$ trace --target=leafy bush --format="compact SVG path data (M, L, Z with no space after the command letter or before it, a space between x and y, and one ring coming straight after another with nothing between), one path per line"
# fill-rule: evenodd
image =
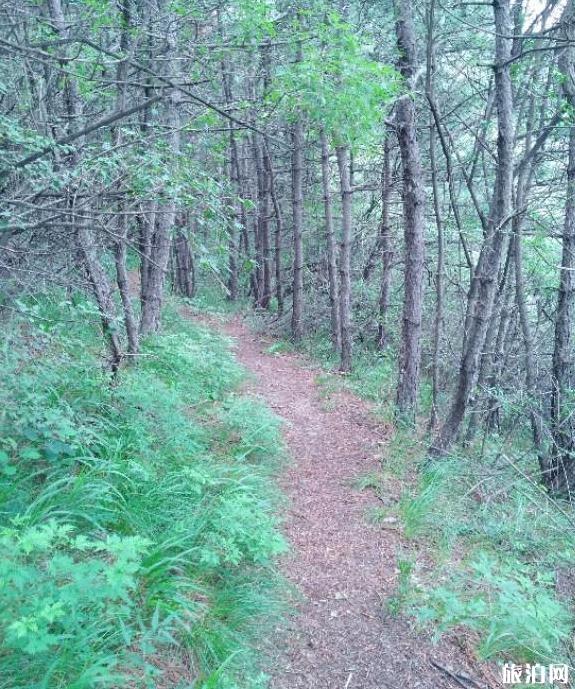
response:
M80 297L71 301L46 299L44 313L50 313L49 327L35 327L35 313L10 325L0 371L4 384L0 391L0 685L8 689L83 689L110 686L152 687L161 678L166 656L185 686L225 689L264 686L265 679L257 668L254 648L267 620L274 620L279 612L281 588L273 561L286 548L275 519L275 494L269 479L271 460L277 461L280 446L277 420L262 405L235 392L243 374L228 351L228 341L167 312L167 331L144 342L141 360L112 380L99 363L100 339Z
M463 571L456 576L449 587L442 586L432 590L427 597L428 605L419 609L419 618L437 621L439 632L460 625L465 625L480 633L479 653L484 658L490 658L500 654L511 655L514 659L524 662L557 662L558 651L569 636L573 623L573 615L554 595L552 574L538 572L532 567L516 561L503 562L481 551Z
M113 535L93 539L78 533L72 525L51 520L39 525L29 526L21 525L3 529L0 538L2 553L0 561L0 622L3 632L4 657L2 664L6 675L11 672L18 683L11 686L28 686L32 678L46 686L92 687L112 685L124 676L119 667L128 661L128 641L145 653L148 634L137 612L139 580L138 575L148 543L140 537L120 537ZM162 638L155 629L154 640ZM111 652L116 647L121 651Z
M414 538L424 536L437 545L442 555L431 572L423 576L420 587L412 589L407 607L424 622L432 622L439 633L455 627L465 626L477 633L479 654L484 658L510 658L518 662L557 662L567 658L567 649L575 619L571 607L558 597L555 585L556 566L572 568L575 556L575 541L568 515L547 498L539 486L498 453L486 455L480 466L472 455L448 458L428 465L423 469L415 494L403 497L400 506L407 536Z

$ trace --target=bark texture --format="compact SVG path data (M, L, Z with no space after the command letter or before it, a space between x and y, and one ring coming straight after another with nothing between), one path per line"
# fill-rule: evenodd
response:
M545 475L546 483L552 491L572 497L575 484L575 422L572 411L572 391L575 383L573 353L573 324L575 311L575 125L571 125L569 132L567 175L567 193L562 241L562 250L552 364L551 409L551 423L552 445L550 460ZM564 34L570 41L563 50L559 60L559 65L564 78L563 83L565 97L571 108L575 107L575 52L573 48L573 40L575 36L575 8L573 0L569 0L563 14Z
M336 150L340 181L342 212L342 232L339 261L339 272L340 282L339 289L341 344L340 371L345 372L351 371L352 365L351 299L351 251L352 229L352 197L349 149L345 146L339 146Z
M399 415L414 418L417 402L420 374L421 350L421 328L423 303L424 231L424 194L419 145L417 137L415 104L412 93L408 92L400 98L396 106L396 123L403 170L403 189L404 255L405 266L404 279L404 300L402 320L401 347L396 404ZM416 72L417 63L415 37L413 22L413 8L410 0L398 0L396 6L397 17L396 34L399 53L399 69L404 79L406 87L411 90Z
M332 200L330 180L329 145L325 131L320 133L321 149L321 160L323 195L325 231L327 251L328 279L329 285L330 319L330 325L332 344L334 349L337 353L341 352L341 336L338 275L337 270L337 250L334 231Z

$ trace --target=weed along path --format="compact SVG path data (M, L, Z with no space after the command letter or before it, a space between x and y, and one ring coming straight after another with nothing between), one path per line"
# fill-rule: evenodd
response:
M252 333L238 317L223 327L234 339L237 358L254 375L249 389L260 396L285 421L284 436L292 458L279 482L290 500L285 528L292 550L283 562L283 572L303 595L286 628L276 633L271 689L437 689L460 686L493 687L469 667L467 654L450 639L434 646L429 639L415 632L411 620L389 614L386 599L396 591L397 581L396 551L401 542L397 529L369 523L365 512L381 504L371 491L357 488L357 479L378 468L385 431L370 414L368 405L348 393L336 393L328 400L322 398L316 380L318 371L293 353L267 354L268 343ZM478 683L468 682L466 675L474 678Z

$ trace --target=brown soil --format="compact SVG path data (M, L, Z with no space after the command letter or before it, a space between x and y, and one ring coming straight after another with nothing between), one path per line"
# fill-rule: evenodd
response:
M262 397L285 422L284 437L292 459L279 481L290 502L284 527L292 552L282 563L284 573L303 595L286 627L276 632L271 672L271 689L437 689L452 687L494 687L497 682L485 667L479 668L471 659L461 638L444 639L435 646L426 635L414 630L414 621L388 613L385 601L395 592L397 581L396 554L402 538L394 526L370 524L365 512L380 504L372 491L357 489L357 479L381 467L381 444L390 432L375 421L367 404L349 393L336 393L326 405L316 381L318 371L307 361L293 353L267 354L269 343L253 333L238 317L223 327L235 339L236 358L254 375L249 390Z

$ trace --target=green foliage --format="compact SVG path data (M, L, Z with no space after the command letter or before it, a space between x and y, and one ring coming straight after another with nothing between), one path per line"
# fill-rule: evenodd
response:
M144 655L151 640L137 610L141 594L138 588L141 580L138 576L148 544L141 537L121 537L109 534L104 538L91 538L77 531L72 525L52 519L38 525L28 526L23 523L2 530L0 537L2 556L0 560L0 624L3 632L6 663L12 663L19 657L22 670L18 686L31 686L24 683L26 679L36 678L45 682L44 686L61 686L64 681L75 687L107 686L121 679L123 674L118 665L127 660L128 651L124 639L129 639ZM115 645L124 651L112 653ZM155 639L160 640L160 630L156 630Z
M394 390L397 364L391 352L380 353L366 351L358 354L350 379L350 387L364 398L374 402L384 403L394 399Z
M402 609L409 597L411 586L411 579L414 568L414 562L410 557L399 556L397 560L398 578L396 592L388 599L387 603L388 609L392 615L398 615Z
M325 129L335 146L347 144L354 146L369 143L373 137L380 137L380 125L383 118L383 107L397 91L399 83L395 69L367 58L364 47L349 25L335 11L314 20L314 31L319 33L319 42L305 45L303 59L279 68L269 95L270 102L275 105L280 103L290 116L305 114L314 125Z
M268 354L275 354L279 355L291 352L295 349L293 343L288 340L279 340L274 342L274 343L265 349Z
M263 406L234 392L243 375L227 350L228 341L182 320L172 309L167 311L165 334L148 338L138 364L123 370L114 382L98 363L99 338L85 314L83 299L44 299L42 309L49 327L36 328L34 313L12 324L2 360L3 387L0 391L0 631L4 648L0 661L0 686L12 689L84 688L126 685L151 688L161 678L163 653L181 657L175 663L183 681L220 688L265 686L253 658L257 635L278 611L278 581L272 563L286 546L277 529L274 492L267 477L280 449L277 420Z
M456 578L449 587L441 586L432 590L427 598L427 604L419 609L419 618L436 621L440 632L459 625L464 625L479 632L481 639L478 650L483 659L506 654L521 662L556 662L573 626L573 615L566 606L555 597L553 587L553 574L541 573L535 568L517 561L504 562L481 551Z
M256 44L266 39L270 39L276 36L276 28L274 20L274 4L268 0L240 0L232 4L232 18L234 31L241 42L249 44L251 43Z
M232 455L239 461L251 460L267 462L281 455L282 447L279 438L279 420L271 414L268 408L256 399L240 396L230 396L219 410L219 417L227 429Z
M439 634L456 626L465 626L475 631L479 638L479 652L483 658L510 657L519 662L555 662L566 657L567 647L575 620L568 606L559 599L555 586L555 569L559 566L571 569L575 558L575 543L568 515L557 509L538 485L516 471L514 462L510 463L495 451L486 455L479 464L473 455L456 457L429 464L423 469L417 490L401 500L400 510L407 536L414 538L424 537L439 546L436 568L423 579L421 587L412 591L410 607L422 622L432 622Z

